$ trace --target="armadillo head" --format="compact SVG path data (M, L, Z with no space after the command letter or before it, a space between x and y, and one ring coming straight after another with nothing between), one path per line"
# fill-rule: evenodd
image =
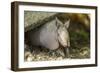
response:
M68 30L67 30L69 26L70 20L68 20L63 24L57 17L56 19L57 31L58 36L58 40L60 44L64 47L70 47L70 40Z

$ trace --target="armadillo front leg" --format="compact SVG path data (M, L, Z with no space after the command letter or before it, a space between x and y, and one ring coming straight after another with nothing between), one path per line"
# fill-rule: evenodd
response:
M68 39L66 48L65 49L66 57L69 58L70 58L70 40Z
M65 47L64 49L65 57L67 58L71 57L68 55L70 55L69 51L69 47Z

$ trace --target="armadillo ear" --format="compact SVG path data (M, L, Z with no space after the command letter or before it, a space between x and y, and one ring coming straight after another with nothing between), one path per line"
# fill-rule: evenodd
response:
M58 25L62 25L63 24L56 16L56 21Z
M69 28L70 23L70 19L66 21L64 25L67 27L65 28Z

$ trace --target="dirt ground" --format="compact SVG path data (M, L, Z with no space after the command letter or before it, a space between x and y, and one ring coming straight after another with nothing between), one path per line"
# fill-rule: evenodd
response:
M60 55L59 55L55 52L51 52L50 50L42 48L41 49L39 48L31 48L33 49L32 52L28 49L25 50L25 58L24 56L25 61L44 61L57 60L70 59L83 59L90 58L90 49L88 47L84 47L80 49L70 49L70 53L69 58L65 58L64 56Z

